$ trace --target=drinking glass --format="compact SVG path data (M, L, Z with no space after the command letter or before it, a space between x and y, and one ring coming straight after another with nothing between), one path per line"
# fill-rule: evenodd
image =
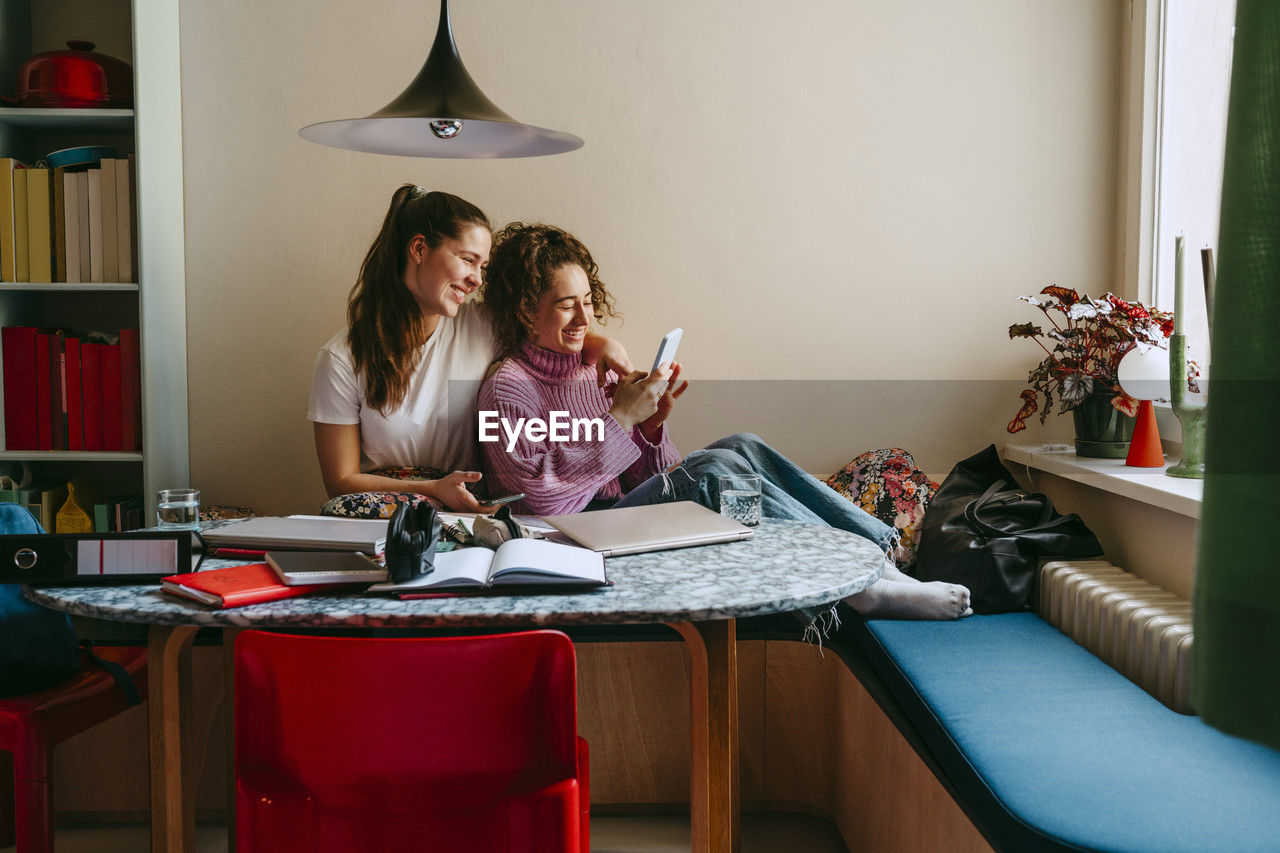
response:
M761 477L757 475L734 476L726 475L720 477L720 514L748 526L755 526L759 524L762 512Z
M157 502L157 526L164 530L198 530L199 514L199 491L194 489L166 489L158 491Z

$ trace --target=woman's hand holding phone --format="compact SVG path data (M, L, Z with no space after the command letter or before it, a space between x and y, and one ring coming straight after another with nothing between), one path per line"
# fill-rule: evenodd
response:
M655 413L640 423L641 430L645 438L652 444L656 444L660 436L661 428L673 410L676 400L684 393L688 386L688 380L681 381L682 366L677 362L671 362L671 374L665 390L658 400Z
M624 429L629 429L653 416L658 410L660 400L666 391L672 371L670 367L666 367L647 373L635 370L619 380L613 398L609 413Z
M448 511L487 514L497 511L498 506L483 506L466 487L468 483L478 482L483 476L480 472L468 471L455 471L442 478L429 482L429 487L423 490L427 495L439 501Z

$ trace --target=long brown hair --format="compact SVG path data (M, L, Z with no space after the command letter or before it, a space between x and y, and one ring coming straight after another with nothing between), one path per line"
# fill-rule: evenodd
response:
M491 231L489 220L478 207L456 196L406 183L395 191L378 234L366 254L356 283L348 296L348 341L353 355L355 372L364 374L366 382L366 405L385 414L405 401L410 376L416 366L419 348L425 343L427 336L421 309L405 285L404 275L408 259L408 245L420 233L430 248L438 248L444 238L458 239L466 227L479 226Z
M555 273L563 265L577 265L583 269L588 279L596 319L602 323L615 315L613 299L598 275L598 267L586 246L571 233L552 225L512 222L494 235L493 246L482 290L483 301L489 307L495 336L503 353L510 354L528 337L536 319L539 299L550 286Z

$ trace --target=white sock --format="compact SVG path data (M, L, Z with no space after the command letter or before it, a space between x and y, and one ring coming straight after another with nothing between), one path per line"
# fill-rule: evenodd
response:
M963 586L939 581L923 582L894 571L906 581L883 577L867 589L844 600L859 613L868 618L921 619L945 620L962 618L973 613L969 603L969 590Z

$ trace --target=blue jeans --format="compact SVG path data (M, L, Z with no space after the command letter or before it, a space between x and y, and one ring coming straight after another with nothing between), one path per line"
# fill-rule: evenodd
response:
M753 434L739 433L716 441L701 450L691 452L672 472L651 477L632 490L615 505L620 507L689 500L719 512L719 476L759 474L762 480L762 512L765 517L823 524L845 530L870 540L887 553L893 542L894 530L805 471Z

